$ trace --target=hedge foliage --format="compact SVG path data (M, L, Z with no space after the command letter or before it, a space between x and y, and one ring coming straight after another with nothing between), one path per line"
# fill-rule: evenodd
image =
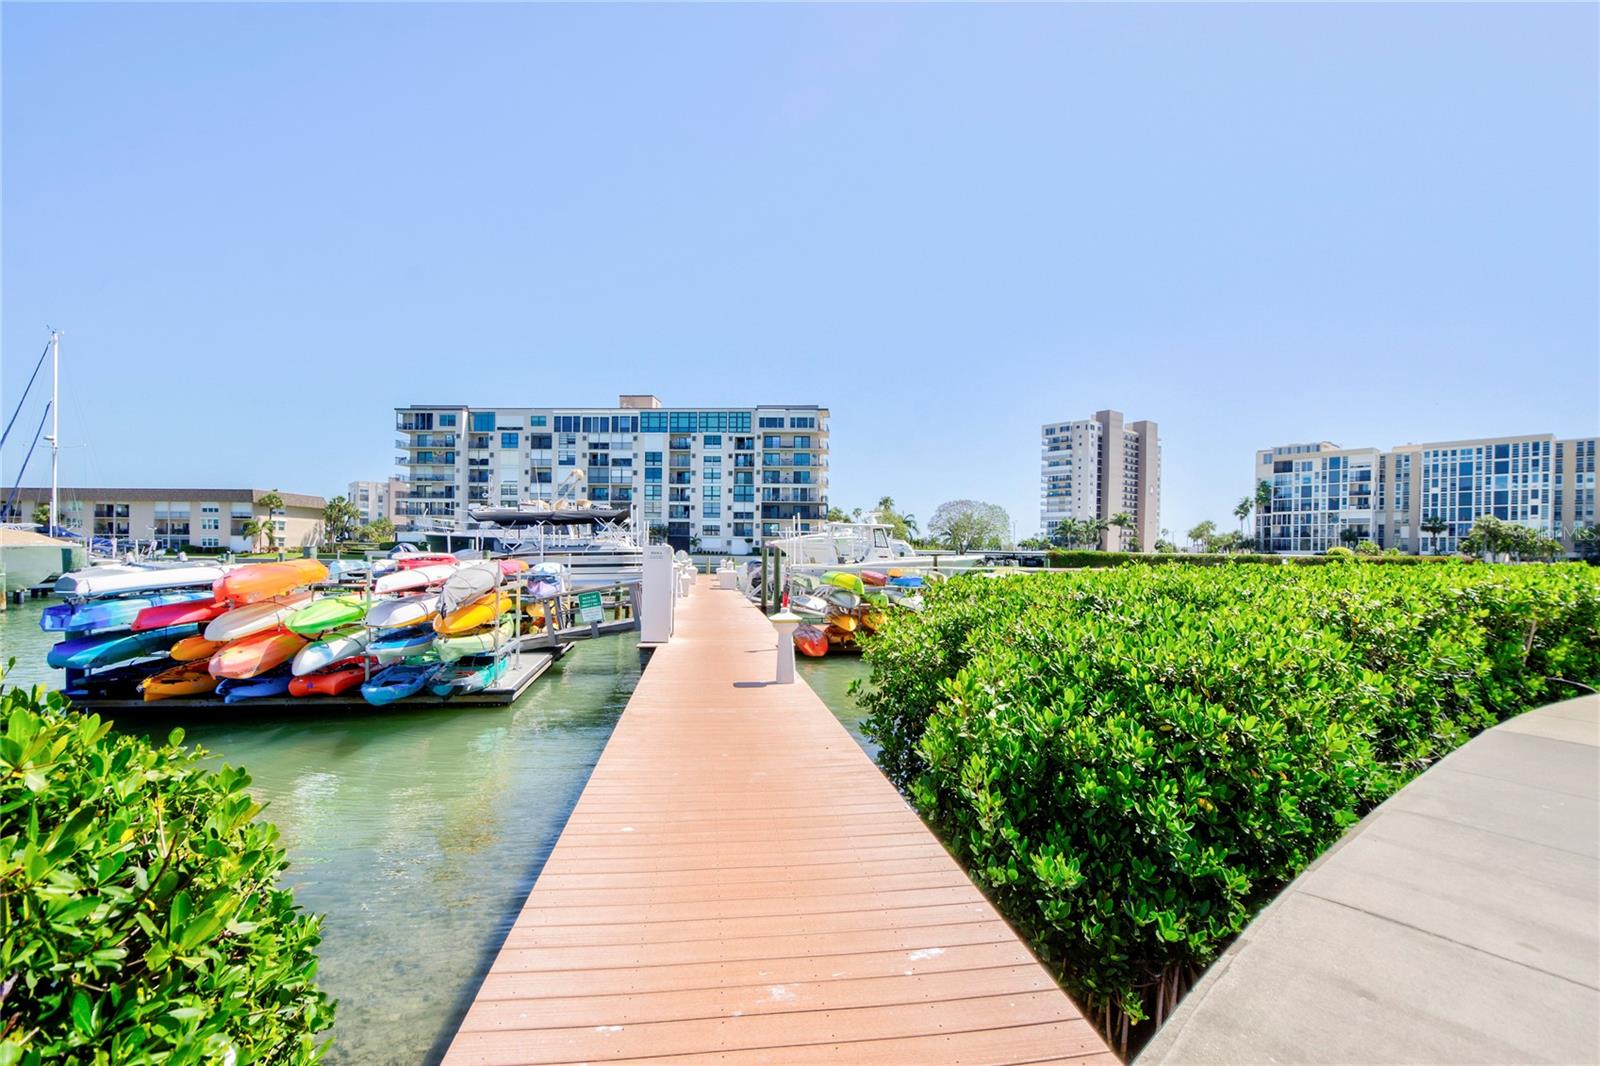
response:
M312 1063L325 1049L313 1036L332 1024L333 1006L314 984L321 919L299 912L278 879L287 864L274 827L257 819L244 770L202 768L203 751L182 749L180 730L164 746L110 731L110 723L74 712L59 694L13 688L0 693L0 1018L0 1066L54 1062L107 1064Z
M1163 553L1052 549L1048 554L1048 566L1052 569L1107 568L1128 565L1169 565L1212 566L1248 563L1293 566L1321 566L1337 559L1352 559L1356 554L1347 548L1337 547L1322 555L1295 556L1251 553ZM1444 556L1381 555L1362 558L1363 563L1385 565L1416 565L1457 561Z
M1488 725L1574 691L1569 682L1600 684L1600 572L1585 566L1493 566L1452 563L1435 566L1122 567L1107 571L962 577L928 588L922 613L901 612L864 648L871 675L858 692L885 768L1010 919L1110 1032L1171 1007L1177 996L1266 902L1360 817L1423 769Z

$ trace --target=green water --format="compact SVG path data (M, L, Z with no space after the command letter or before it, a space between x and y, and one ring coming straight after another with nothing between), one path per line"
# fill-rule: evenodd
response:
M255 794L280 829L292 864L287 878L303 907L326 915L320 972L323 988L339 1001L331 1064L415 1064L436 1060L444 1049L580 792L639 676L636 642L626 635L581 642L511 707L341 713L206 720L199 711L123 720L123 727L163 736L176 724L222 761L249 769ZM59 683L62 675L44 666L44 653L55 637L37 629L42 600L0 613L0 662L15 656L12 684Z
M861 728L865 715L849 692L851 682L868 676L866 664L860 656L832 654L820 659L797 657L797 674L805 680L851 734L870 757L875 759L880 748L862 733Z

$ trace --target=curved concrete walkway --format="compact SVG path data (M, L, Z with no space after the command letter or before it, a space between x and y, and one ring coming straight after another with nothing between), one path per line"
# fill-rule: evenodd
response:
M1537 709L1486 732L1446 758L1374 811L1276 898L1207 973L1141 1055L1138 1064L1284 1062L1540 1062L1591 1063L1600 1060L1600 696L1590 696Z

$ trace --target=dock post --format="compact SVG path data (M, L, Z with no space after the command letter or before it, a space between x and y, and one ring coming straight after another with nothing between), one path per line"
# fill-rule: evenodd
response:
M777 633L776 664L776 675L775 680L777 684L792 684L795 679L795 649L793 635L801 619L786 607L770 619Z

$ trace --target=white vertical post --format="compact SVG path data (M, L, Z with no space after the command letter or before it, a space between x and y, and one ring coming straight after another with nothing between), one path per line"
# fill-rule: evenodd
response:
M52 536L59 523L58 474L59 439L59 344L60 332L52 329L51 338L52 364L51 433L51 494L47 534Z
M643 572L641 586L640 641L649 644L662 644L669 640L673 632L676 589L676 578L674 562L670 546L664 545L648 545L644 550Z
M792 684L795 679L795 650L793 634L802 620L786 608L770 618L777 633L776 664L776 684Z

